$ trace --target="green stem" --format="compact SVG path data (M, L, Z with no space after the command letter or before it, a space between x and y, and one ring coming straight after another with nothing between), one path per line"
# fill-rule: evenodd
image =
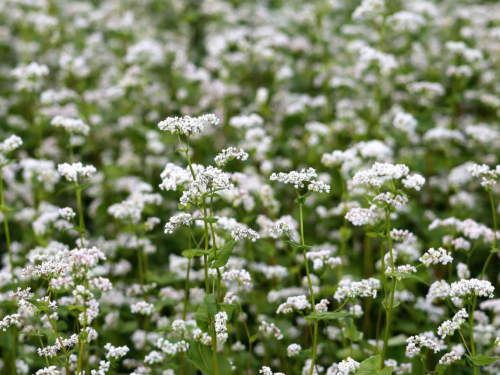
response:
M394 298L396 282L396 278L393 276L391 286L391 292L389 306L387 310L386 319L386 323L383 349L382 353L381 368L384 368L385 366L384 362L386 357L387 352L390 329L392 317L392 311L394 303ZM386 209L386 236L387 236L390 255L391 271L394 272L394 262L392 244L392 240L390 232L390 212ZM382 269L382 273L385 274L385 269ZM387 303L386 306L387 309Z
M492 211L494 223L494 233L492 249L493 251L496 247L497 226L497 224L496 211L491 191L490 189L489 194ZM489 263L494 253L490 252L488 257L483 267L482 272L480 278L480 280L482 280L487 269Z
M318 314L316 313L315 300L313 288L310 277L308 262L306 254L305 248L303 248L303 254L306 271L309 289L311 294L312 307L313 311L314 317ZM313 347L312 356L312 360L309 375L312 375L314 371L314 367L316 358L317 345L318 329L318 323L316 320L314 323ZM305 245L303 225L303 211L302 207L303 205L302 200L299 204L300 214L300 221L301 237L302 245Z

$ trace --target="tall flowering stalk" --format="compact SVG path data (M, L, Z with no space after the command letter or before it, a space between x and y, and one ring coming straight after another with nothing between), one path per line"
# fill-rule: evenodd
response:
M392 319L392 311L394 307L394 298L396 286L396 278L394 274L396 270L392 242L390 220L390 216L397 208L405 205L408 201L407 195L403 190L410 189L420 190L426 180L419 175L409 175L409 168L401 164L395 165L387 163L375 163L370 169L358 172L353 176L353 183L357 185L363 185L376 191L375 195L366 195L371 208L355 208L347 213L346 218L353 224L358 226L367 224L376 220L378 215L377 211L383 211L383 215L385 223L383 231L379 233L376 232L371 235L380 237L382 244L386 238L388 247L390 265L388 273L385 269L384 264L385 257L384 244L381 249L382 272L393 274L389 294L383 280L385 295L386 322L381 361L383 368L387 353L388 343ZM401 186L398 186L401 179Z
M295 202L299 204L300 224L300 232L301 240L300 245L293 241L292 245L297 247L302 250L306 271L307 278L314 318L317 318L316 306L313 286L311 280L306 250L311 247L305 244L304 229L303 206L306 198L314 193L330 193L330 186L317 179L317 172L312 168L300 170L300 172L294 171L287 173L280 172L279 174L273 173L270 177L271 182L275 180L283 183L292 185L297 195ZM314 321L313 346L312 349L312 358L310 366L309 375L313 375L316 358L318 334L318 330L319 320ZM278 228L277 232L283 232L283 229ZM304 194L303 192L307 184L307 190Z

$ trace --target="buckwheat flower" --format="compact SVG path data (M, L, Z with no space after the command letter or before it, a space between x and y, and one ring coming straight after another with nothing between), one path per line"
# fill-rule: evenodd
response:
M65 219L69 221L71 221L76 215L72 208L68 207L64 207L66 208L59 209L59 215Z
M412 336L407 339L406 355L410 358L420 353L421 347L426 347L432 350L436 353L441 350L441 346L439 342L437 342L435 338L431 337L427 337L425 334L421 334L417 336Z
M287 353L288 357L293 357L297 356L300 352L302 350L301 345L294 343L290 345L289 345L287 349Z
M222 344L226 342L228 337L227 331L227 327L228 317L227 313L223 311L221 311L214 316L215 320L214 327L216 334L217 343Z
M248 286L252 285L251 284L251 277L249 272L243 269L241 270L232 270L222 273L222 279L226 281L237 281L243 285Z
M149 354L145 356L144 361L145 364L152 365L156 363L160 363L163 362L164 358L162 353L157 351L152 350Z
M61 176L65 177L67 181L72 182L77 182L78 176L85 177L89 177L96 172L96 168L90 165L84 166L79 162L71 164L65 163L58 165L58 170Z
M474 279L467 280L463 279L457 282L452 283L450 287L449 295L452 301L458 300L463 297L474 296L494 298L494 293L493 295L495 289L489 281L485 280Z
M117 347L114 346L109 343L107 343L103 348L109 352L105 354L107 359L113 358L112 359L118 360L125 356L129 351L130 350L127 346Z
M133 313L137 313L143 315L151 315L154 311L154 305L146 302L145 301L141 301L131 305L131 312Z
M329 193L330 191L330 186L322 181L311 181L309 185L308 186L308 190L313 191L319 193Z
M219 124L219 119L213 114L207 114L197 117L183 116L185 117L170 117L162 121L158 125L158 129L165 131L169 131L173 134L181 134L193 136L200 133L204 132L204 127L211 124L215 126Z
M219 169L212 166L208 166L204 171L196 175L196 179L192 182L192 186L202 189L211 190L230 190L234 188L234 185L230 181L230 175L226 173Z
M447 297L449 296L450 289L450 285L444 280L434 282L430 287L430 288L426 297L427 301L432 302L436 300L443 300Z
M359 297L371 297L375 298L377 294L376 286L371 279L362 280L359 282L355 282L349 279L343 279L339 282L339 286L337 290L334 295L334 298L339 301L345 298L353 299Z
M328 300L324 299L322 299L319 303L315 305L317 313L318 312L325 312L328 310L328 306L330 303Z
M449 252L442 248L438 248L436 251L434 248L430 248L426 253L419 258L419 261L423 263L424 265L428 267L433 264L441 264L445 265L452 262L453 258Z
M176 228L181 227L189 227L191 224L192 217L190 214L186 213L180 213L170 218L169 221L165 226L165 233L168 234L172 234Z
M160 189L169 191L170 190L176 191L178 187L186 188L194 181L193 176L189 167L183 168L176 165L172 163L168 163L165 167L160 176L163 182L159 185ZM196 175L204 171L204 167L196 164L192 164L192 168Z
M234 159L241 160L243 161L247 160L249 155L242 149L238 150L238 149L233 147L229 147L228 149L223 150L216 156L214 160L218 167L223 166L224 166L230 161Z
M259 370L259 374L266 375L286 375L280 372L274 373L273 373L270 367L266 366L263 366L262 369Z
M349 308L349 312L356 318L360 318L364 313L362 307L359 305L354 305Z
M405 273L409 274L413 272L417 272L416 268L408 264L409 265L398 266L394 268L394 272L392 269L390 266L386 269L385 273L390 273L395 272L400 273ZM399 281L403 278L401 277L397 277L395 278Z
M21 138L15 135L11 135L11 136L0 143L0 154L6 154L13 151L18 148L23 144L23 142Z
M362 208L357 207L353 208L345 215L345 219L346 219L354 225L357 226L367 225L374 216L374 213L377 207L373 205L368 209Z
M453 320L448 320L441 324L438 328L438 334L443 340L447 336L452 336L456 330L459 330L461 325L465 322L465 319L469 317L469 316L464 308L456 313L452 319Z
M201 194L197 189L193 188L190 189L186 191L184 191L182 196L180 199L180 204L184 206L188 206L188 204L192 204L197 205L202 203L202 199Z
M387 193L382 193L377 195L372 199L376 202L382 203L386 203L388 205L395 207L400 207L404 205L408 202L408 198L404 196L398 194L394 195L392 193L386 192Z
M295 189L303 188L305 186L304 183L312 181L312 179L317 177L316 171L312 168L308 168L307 170L303 168L300 172L294 171L287 173L281 172L277 174L273 173L270 177L270 181L278 181L287 184L293 185Z
M463 237L459 237L451 241L451 243L455 248L455 250L463 250L468 251L471 247L471 243L464 238Z
M490 170L489 166L484 164L480 165L475 164L471 166L468 169L471 176L476 177L482 177L481 185L486 188L490 188L495 185L500 174L500 165L494 170Z
M11 75L17 80L15 87L16 90L20 91L25 90L30 92L40 90L42 85L42 78L49 74L49 70L47 66L43 64L39 64L36 62L32 62L28 65L20 65L11 71Z
M251 239L252 242L256 242L260 237L257 232L242 225L240 225L235 229L231 231L231 235L234 240L238 242L245 238Z
M290 235L292 231L287 222L283 221L278 221L276 225L269 229L269 232L272 238L278 238L285 234Z
M276 327L274 323L270 323L270 324L265 321L262 321L259 326L259 332L267 333L268 334L272 335L278 340L282 340L283 336L280 329Z
M65 276L69 271L71 267L68 263L61 261L46 261L40 265L32 266L28 266L22 269L23 276L30 276L34 278L38 278L42 277L47 279L52 278L57 278Z
M20 324L20 314L11 314L13 315L8 315L3 318L0 322L0 329L4 331L5 332L7 328L11 327L9 326Z
M324 265L325 264L331 268L333 269L338 266L342 264L342 259L339 257L330 257L324 261Z
M454 351L451 351L451 352L444 354L439 361L439 364L442 365L450 365L454 362L461 360L461 358L462 356Z
M178 350L178 345L170 342L166 339L160 338L157 341L156 346L165 353L169 355L173 355L177 354Z
M356 361L349 357L348 358L344 360L338 364L338 375L350 375L355 374L360 365L360 363Z
M418 123L417 121L411 114L402 112L397 112L395 116L394 115L393 125L396 129L409 133L413 133Z
M355 9L352 15L352 19L356 21L369 20L375 21L379 22L381 17L386 12L385 4L384 0L363 0L359 6Z
M156 226L156 225L160 223L162 221L157 217L149 217L145 222L144 224L146 232L147 231L152 231Z
M466 279L470 278L470 272L468 266L465 264L460 262L460 263L457 264L457 276L461 279Z
M60 116L56 116L51 120L51 124L55 127L61 127L67 132L73 134L78 134L86 136L90 133L90 127L86 124L80 119Z
M410 176L408 176L402 180L402 182L405 188L412 188L418 191L420 191L422 186L425 184L425 178L418 174L414 174Z
M36 375L61 375L61 372L57 370L57 367L55 366L51 366L38 370L36 373Z
M293 312L294 309L299 310L303 310L307 308L311 308L311 305L308 301L305 295L299 295L301 296L288 297L287 302L280 305L277 310L277 314L281 313L286 314L292 312Z

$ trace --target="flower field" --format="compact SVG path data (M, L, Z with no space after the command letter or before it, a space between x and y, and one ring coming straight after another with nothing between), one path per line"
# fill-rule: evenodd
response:
M437 375L500 374L500 232L497 224L500 202L500 2L472 0L81 0L3 0L0 4L0 369L1 375Z

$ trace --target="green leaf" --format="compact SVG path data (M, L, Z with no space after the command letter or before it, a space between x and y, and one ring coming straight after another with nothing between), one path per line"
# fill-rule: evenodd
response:
M236 244L236 241L232 240L231 241L224 245L224 246L216 256L216 260L215 261L211 266L212 269L221 267L227 264L227 263Z
M346 317L351 317L352 315L351 313L343 312L322 312L317 314L315 318L314 313L312 313L309 315L304 317L308 322L324 320L328 321Z
M191 341L189 350L187 354L188 359L195 367L201 371L203 375L213 375L212 368L213 353L211 347L206 346L194 341ZM228 360L220 354L217 354L218 371L220 375L228 375L232 374L232 367Z
M376 373L376 374L385 375L391 375L393 373L394 369L394 367L392 366L386 366L381 370Z
M434 375L445 375L448 368L448 365L444 365L438 364L435 369Z
M399 306L400 304L400 302L399 301L395 301L394 303L393 301L393 308L395 308ZM387 310L388 306L386 306L386 302L384 300L382 303L385 309Z
M250 337L250 341L251 343L255 342L257 338L257 334L254 334L254 335Z
M358 375L388 375L392 374L393 370L394 370L393 366L387 366L380 370L382 363L381 355L377 355L369 358L361 362L359 367L356 373Z
M392 272L390 273L385 273L386 277L397 277L405 279L410 279L414 280L419 281L427 285L428 285L427 282L426 282L419 277L413 274L400 272Z
M392 337L389 339L387 345L390 346L395 346L404 345L406 344L407 336L403 334L399 334L399 335Z
M44 303L40 302L33 298L25 299L32 304L36 307L39 309L37 310L43 311L49 314L52 314L56 311L46 306Z
M209 321L208 316L209 314L208 309L204 302L202 303L201 303L196 312L194 316L198 328L202 330L204 332L209 332Z
M191 250L188 249L181 252L182 256L186 258L191 259L194 257L198 256L209 255L209 252L205 252L205 251L191 249Z
M69 307L68 305L69 310L76 310L83 311L87 310L87 307L86 306L82 306L70 305Z
M29 332L19 332L19 334L27 335L31 336L44 337L44 335L40 333L36 332L31 332L27 331Z
M181 148L177 148L176 150L175 148L175 152L184 152L184 153L187 151Z
M369 232L365 234L368 236L371 237L377 237L380 235L376 232Z
M294 247L296 247L300 248L302 246L294 241L287 241L289 240L283 242L286 243Z
M4 206L0 206L0 212L9 212L14 211L14 208L13 208L9 206L3 205Z
M237 306L236 304L224 303L220 303L219 306L221 311L225 311L227 313L228 317L228 321L231 321L234 312Z
M218 312L217 303L216 298L214 294L210 294L205 296L203 301L206 306L208 311L210 314L210 316L214 317Z
M487 366L492 364L498 360L500 359L500 357L490 357L480 354L476 356L475 359L472 359L472 363L477 366Z
M500 252L500 248L496 247L498 248L495 248L491 250L490 249L490 253L496 253Z
M361 362L357 372L358 373L364 372L369 373L371 372L374 373L380 369L381 361L381 355L377 355L369 358Z

